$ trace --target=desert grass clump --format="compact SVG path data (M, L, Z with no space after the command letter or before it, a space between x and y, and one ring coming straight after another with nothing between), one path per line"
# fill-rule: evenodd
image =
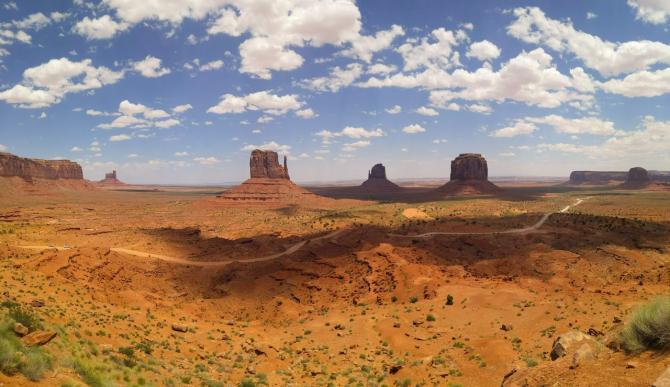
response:
M39 317L35 314L18 303L11 301L5 301L0 304L0 307L7 309L7 314L10 319L16 322L20 323L25 326L31 331L42 329L42 324Z
M24 347L20 340L15 335L12 329L14 321L10 320L5 320L0 323L0 372L7 375L22 374L32 381L40 381L44 373L52 368L51 358L40 348L35 347L31 348Z
M663 296L640 306L635 310L630 320L625 326L620 335L621 346L627 353L638 353L647 350L651 350L666 351L670 350L670 296Z

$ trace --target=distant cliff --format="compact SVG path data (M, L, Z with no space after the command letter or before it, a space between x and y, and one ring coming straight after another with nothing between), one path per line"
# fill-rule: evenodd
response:
M579 184L592 185L608 184L612 182L622 182L627 180L628 171L573 171L570 175L569 183L577 185ZM648 171L649 178L655 181L666 182L670 181L670 172L664 171Z
M23 158L12 154L0 152L0 176L7 177L20 177L29 180L34 178L43 179L60 179L83 180L83 172L81 167L78 163L67 160L47 160Z

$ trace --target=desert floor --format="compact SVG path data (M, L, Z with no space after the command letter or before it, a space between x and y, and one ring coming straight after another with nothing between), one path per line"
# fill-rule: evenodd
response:
M53 369L45 374L39 385L243 385L498 386L512 369L560 386L649 386L670 364L670 355L649 353L631 356L604 348L597 358L573 368L549 358L553 340L560 334L574 330L602 333L602 341L626 321L633 307L668 292L670 275L670 193L518 184L499 197L449 198L437 201L416 201L404 197L362 202L357 206L240 208L217 206L216 189L138 189L118 191L62 191L0 198L0 300L17 302L39 316L58 336L44 347L53 360ZM0 386L34 385L22 375L0 375ZM316 192L327 195L329 188L319 187ZM531 228L546 215L546 222ZM347 196L338 188L337 197Z

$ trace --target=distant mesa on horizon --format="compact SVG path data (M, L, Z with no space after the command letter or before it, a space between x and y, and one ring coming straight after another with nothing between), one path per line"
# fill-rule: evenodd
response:
M312 202L316 200L328 200L298 186L290 180L286 156L284 156L283 165L279 164L278 154L274 151L255 149L250 153L250 179L216 197L221 201L229 204L246 205L274 205L297 204Z
M401 187L387 179L385 166L379 162L371 168L368 173L368 179L359 186L361 190L368 192L374 192L381 193L402 191Z
M110 173L106 173L104 179L100 181L96 184L106 186L111 186L126 185L124 182L120 181L117 177L117 172L118 171L114 170Z
M670 172L666 171L649 171L641 167L634 167L627 171L572 171L567 185L613 185L618 184L631 186L636 185L640 185L641 181L645 180L645 175L649 182L670 182ZM632 178L632 181L628 180ZM633 184L632 182L637 182Z
M452 195L487 194L493 194L502 192L503 190L488 180L488 167L486 159L480 153L462 153L451 162L451 168L450 181L442 186L436 189L437 193Z

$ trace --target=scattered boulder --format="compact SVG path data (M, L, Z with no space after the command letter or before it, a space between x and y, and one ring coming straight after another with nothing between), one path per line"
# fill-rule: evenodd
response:
M31 306L34 307L39 308L44 306L45 304L44 300L40 299L35 299L31 301Z
M52 340L53 338L57 336L57 333L53 331L37 330L22 337L22 341L25 346L41 346L46 344Z
M502 324L500 328L503 331L511 331L513 329L512 325L508 324Z
M554 360L565 356L572 352L573 354L578 348L581 349L583 344L595 348L596 342L593 338L579 331L570 331L572 332L565 333L557 337L552 345L552 349L550 355L551 359Z
M188 327L184 325L178 324L172 324L171 328L172 328L173 331L180 332L188 332Z
M595 354L594 349L589 343L584 343L574 352L570 368L574 369L585 362L595 359Z
M26 336L29 332L29 328L18 322L16 322L13 327L13 330L16 335L20 337Z

